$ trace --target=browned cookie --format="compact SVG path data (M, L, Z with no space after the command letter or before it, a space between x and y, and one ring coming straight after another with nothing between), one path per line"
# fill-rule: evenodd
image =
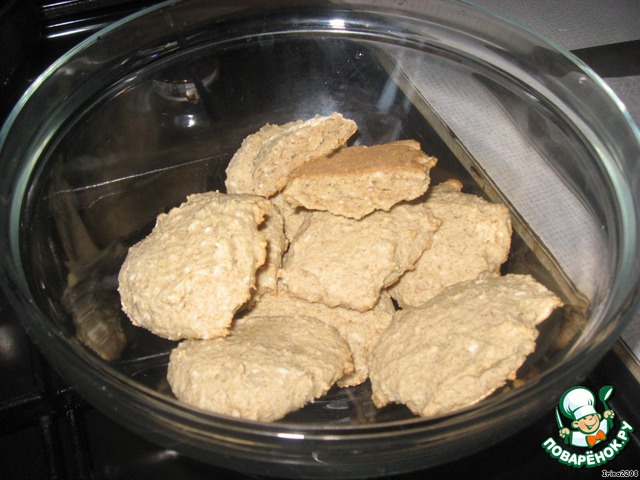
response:
M292 172L286 188L283 193L287 201L294 207L300 206L313 210L322 210L352 218L359 219L375 210L388 210L397 203L404 200L412 200L423 194L429 186L430 180L429 171L438 160L423 153L418 141L406 140L373 146L357 146L345 148L328 157L319 157L304 164Z

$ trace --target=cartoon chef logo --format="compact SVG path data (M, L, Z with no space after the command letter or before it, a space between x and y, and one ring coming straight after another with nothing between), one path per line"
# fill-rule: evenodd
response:
M596 411L596 397L588 388L577 386L566 391L561 398L556 413L556 418L559 430L559 436L568 444L573 446L590 448L605 440L613 425L614 412L607 406L607 401L613 391L613 387L609 386L602 387L599 392L599 398L605 408L602 414ZM559 413L570 420L570 428L564 425Z
M602 466L616 458L630 441L634 428L625 419L620 419L618 430L614 431L614 412L609 408L607 402L613 393L613 386L603 386L598 393L598 398L603 407L599 414L595 395L589 389L582 386L576 386L564 392L555 411L556 420L560 442L553 436L547 438L541 445L550 457L565 465L575 468L593 468ZM564 447L561 442L569 446Z

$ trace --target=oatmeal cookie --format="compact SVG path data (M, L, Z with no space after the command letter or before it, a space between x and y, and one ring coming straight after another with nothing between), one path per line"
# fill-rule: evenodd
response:
M331 307L341 306L361 311L369 310L377 303L382 289L394 283L407 270L411 268L420 256L431 244L433 233L437 230L439 222L424 204L399 203L388 212L378 210L359 220L355 220L325 212L313 211L306 216L284 257L281 275L284 288L293 295L311 302L319 302Z
M281 290L277 293L264 295L243 317L262 316L286 316L295 317L305 315L316 318L337 329L340 334L347 342L351 351L354 365L354 371L347 374L338 380L337 385L343 387L359 385L368 378L368 358L370 350L391 321L395 310L391 299L387 294L383 294L374 308L365 312L358 312L351 309L339 307L329 307L321 303L311 303L293 296Z
M434 215L443 222L434 236L431 247L424 252L411 271L407 271L389 290L393 298L403 307L420 305L434 296L448 286L458 282L475 279L485 272L499 273L501 265L506 261L510 251L512 228L509 209L505 205L491 203L477 196L461 192L462 184L456 180L450 180L430 188L426 201Z
M404 140L369 147L365 146L356 146L344 148L332 156L313 159L294 170L283 193L287 201L294 207L301 206L311 210L323 210L350 218L359 219L376 210L388 210L394 205L403 200L412 200L423 194L429 186L430 181L429 170L437 164L437 159L423 153L418 141Z
M184 204L158 216L154 229L148 236L130 248L119 273L119 291L123 310L134 324L145 328L158 335L169 339L208 338L226 335L234 314L251 296L255 289L256 271L267 259L267 238L259 228L268 209L267 200L260 197L209 192L189 196Z
M172 390L178 399L190 405L218 413L245 419L264 421L276 421L326 393L337 380L352 369L349 347L335 329L318 320L304 316L292 317L275 316L246 318L238 322L229 336L210 340L188 340L179 344L171 353L167 377Z
M559 298L529 276L511 274L506 276L486 275L479 279L456 284L444 290L422 306L399 311L389 327L374 347L370 359L370 373L373 403L380 408L391 402L405 404L414 414L426 417L446 413L475 403L489 395L510 379L514 379L517 371L530 353L534 351L538 332L536 326L563 304Z
M239 150L235 153L226 170L227 177L225 182L227 193L250 193L270 197L284 188L292 171L306 162L316 157L329 155L344 145L357 129L355 122L346 119L338 112L325 117L318 115L308 120L300 120L280 125L267 124L257 132L245 138Z

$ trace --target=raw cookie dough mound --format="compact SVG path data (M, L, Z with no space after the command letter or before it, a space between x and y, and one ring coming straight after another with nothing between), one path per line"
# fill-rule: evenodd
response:
M484 272L499 273L500 267L507 259L510 250L512 229L510 213L506 205L490 203L477 196L461 192L462 184L456 180L450 180L430 188L426 202L435 216L443 221L440 227L434 235L431 247L423 253L413 270L407 272L389 290L393 298L403 307L420 305L436 295L446 287L461 281L476 279Z
M280 291L276 294L267 294L261 297L251 310L245 313L243 318L257 316L289 316L296 317L302 315L307 315L318 319L331 326L335 327L348 344L353 358L354 371L340 378L337 383L341 387L353 386L363 383L368 377L368 360L369 352L380 336L390 323L395 310L391 299L387 294L383 294L373 309L362 313L351 309L339 307L332 308L320 303L311 303L293 296L284 291Z
M538 332L535 326L549 316L554 309L563 305L558 297L527 275L507 275L503 277L488 275L480 279L460 283L448 288L419 308L400 310L371 353L370 372L373 403L380 408L391 402L406 404L414 414L426 417L441 414L468 406L488 396L508 380L515 378L516 371L534 349Z
M355 122L346 119L338 112L325 117L318 115L306 121L300 120L288 123L280 126L267 124L254 134L248 136L231 160L226 170L227 177L225 183L228 193L253 193L266 197L270 197L284 188L292 171L306 162L316 157L329 155L344 145L357 129Z
M226 335L234 314L250 297L254 289L257 269L266 261L267 240L259 228L267 209L266 200L260 197L209 192L189 196L184 204L158 216L154 230L143 240L131 247L119 273L119 290L123 309L134 324L143 327L160 336L170 339L197 338L209 338Z
M305 163L292 172L289 182L283 193L287 201L294 207L300 206L313 210L323 210L350 218L359 219L375 210L388 210L397 203L403 200L412 200L423 194L429 186L430 181L429 170L437 164L437 159L422 152L419 142L412 140L407 140L372 146L356 146L343 149L329 157L320 157Z
M183 342L171 352L168 370L168 381L176 397L187 404L218 413L246 419L264 421L275 421L326 393L334 383L352 368L348 346L335 329L314 318L306 317L254 317L238 321L228 337L203 341L191 340Z
M395 282L406 270L411 268L423 252L430 246L434 232L440 223L424 204L399 203L388 212L378 210L358 221L326 212L309 212L284 257L281 275L284 288L293 295L311 302L319 302L331 307L341 306L361 311L372 309L379 299L381 290Z

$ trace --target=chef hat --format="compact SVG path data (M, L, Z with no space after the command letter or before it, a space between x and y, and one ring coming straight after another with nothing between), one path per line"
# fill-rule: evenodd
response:
M596 414L595 405L595 396L591 391L584 387L575 387L566 391L563 395L560 401L560 409L565 416L574 420L578 420L588 415Z

